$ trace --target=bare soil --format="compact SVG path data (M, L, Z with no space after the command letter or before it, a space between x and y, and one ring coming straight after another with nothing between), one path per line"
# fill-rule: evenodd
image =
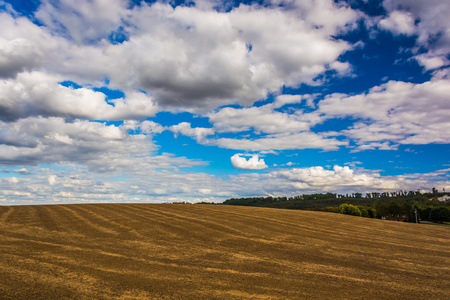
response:
M443 226L429 226L371 219L329 213L234 206L173 204L88 204L84 205L0 206L0 299L450 299L450 228Z

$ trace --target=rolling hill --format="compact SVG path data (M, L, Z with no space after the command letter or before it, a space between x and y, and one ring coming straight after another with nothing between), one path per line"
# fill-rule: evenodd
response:
M150 204L80 204L82 205L0 206L0 299L269 299L450 299L450 231L448 227L385 221L319 212L282 210L266 208L214 205Z

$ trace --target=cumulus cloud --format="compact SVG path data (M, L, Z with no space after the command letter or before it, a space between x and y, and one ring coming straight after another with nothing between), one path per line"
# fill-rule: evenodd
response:
M26 70L31 70L41 65L43 60L43 53L41 53L35 49L35 45L30 41L26 39L20 38L10 40L0 39L0 78L4 78L13 77L17 75L17 74Z
M396 34L404 33L405 34L410 34L414 33L418 35L417 41L418 47L414 50L419 53L419 47L428 49L426 55L421 54L417 56L417 60L427 69L438 68L443 65L437 61L439 60L447 64L449 63L447 58L450 52L450 31L447 29L450 28L450 19L447 17L450 13L450 4L448 1L434 0L426 1L404 0L387 0L382 2L386 9L390 14L389 18L381 21L380 26L383 28L392 30Z
M399 11L395 10L397 11L392 11L388 17L380 21L379 26L380 28L391 31L397 35L403 34L407 35L411 35L415 33L416 28L415 27L415 21L413 15L409 12L403 11Z
M19 183L19 180L15 177L11 177L7 179L8 182L13 185Z
M54 175L49 175L48 177L48 181L49 185L54 185L56 182L56 178L58 178Z
M162 126L162 125L152 121L147 120L139 122L140 121L131 120L127 120L123 123L122 127L128 131L141 131L142 133L149 134L157 134L167 130L167 127Z
M233 167L238 169L249 170L260 170L268 167L265 163L263 158L259 159L258 155L252 155L250 156L252 157L247 160L245 157L241 156L244 154L236 154L231 157L231 162Z
M284 182L286 189L291 191L296 190L302 190L306 193L322 192L327 191L331 192L346 193L350 191L367 192L379 190L380 191L390 191L402 189L417 189L417 187L426 188L429 183L429 178L424 173L424 178L415 180L404 177L396 176L382 176L376 172L357 172L347 166L334 166L332 170L318 166L314 167L285 169L269 173L268 177L274 181L274 184L279 181Z
M9 203L50 203L54 201L65 201L73 203L92 202L160 202L183 201L195 202L202 201L221 201L234 197L259 196L293 196L308 193L322 193L326 191L341 193L401 190L429 189L430 186L450 188L450 184L447 179L449 169L423 174L408 174L396 176L383 176L375 172L362 172L353 170L348 167L335 166L332 170L318 166L314 167L277 170L266 173L262 172L255 173L247 172L236 175L231 175L227 179L204 173L182 173L172 170L156 170L150 169L145 172L146 176L128 176L119 181L109 179L107 174L93 174L80 172L81 167L71 164L57 171L36 167L33 174L19 180L15 178L0 178L0 197L7 198ZM49 175L57 175L58 184L49 185ZM53 198L49 198L49 193L53 194Z
M161 125L152 121L143 121L140 125L141 130L146 133L154 133L154 134L163 132L166 129Z
M14 17L6 13L0 13L0 24L3 29L0 35L0 64L5 64L2 77L13 77L25 70L44 69L49 73L57 73L64 76L63 80L72 80L81 84L99 82L106 78L110 79L111 86L126 91L144 89L162 108L175 110L204 111L230 103L250 104L265 97L269 93L278 91L284 86L295 86L302 82L310 82L330 66L341 72L343 64L336 64L337 58L352 46L345 42L331 37L358 18L358 14L348 7L336 5L333 1L321 1L315 5L299 2L287 9L282 9L277 5L242 5L227 12L219 12L208 9L181 6L174 8L170 4L156 3L149 5L144 3L128 9L128 1L119 0L111 1L43 1L35 15L44 26L38 26L23 17ZM129 37L122 43L111 43L107 38L120 27ZM135 114L143 101L136 100L136 106L129 105Z
M0 140L0 163L4 165L27 165L73 163L86 167L92 172L114 174L125 172L131 174L144 174L154 168L173 169L206 164L201 161L188 159L183 157L176 157L170 154L157 155L153 153L156 148L149 136L142 134L129 134L126 128L102 123L76 120L70 122L60 118L29 117L12 123L0 122L0 130L9 139L7 144ZM22 144L20 140L27 140L28 144Z
M44 62L53 54L48 52L53 47L57 45L54 43L60 39L53 37L47 32L34 24L26 18L22 17L13 18L12 13L0 11L0 27L2 30L0 33L0 78L8 78L16 76L20 72L33 70L43 66Z
M350 96L341 94L333 94L328 96L318 104L319 108L315 114L322 114L329 118L339 118L349 116L364 120L357 122L350 128L339 133L354 140L359 145L361 150L378 148L392 149L391 143L402 144L450 143L450 123L448 117L450 113L450 82L445 79L436 79L420 84L394 81L372 88L368 93Z
M276 101L272 104L273 108L280 108L284 106L285 105L299 103L307 96L303 95L292 95L282 94L284 95L279 95L276 97Z
M426 2L411 0L388 0L383 1L383 5L392 15L393 13L399 18L407 18L408 21L411 18L418 19L417 28L420 34L419 39L420 42L426 42L430 36L441 32L445 32L450 22L446 16L450 9L450 5L448 2L439 0L431 0Z
M74 40L79 43L93 41L108 37L112 31L116 30L121 25L121 18L125 16L129 2L125 0L111 0L107 1L101 0L86 1L66 0L56 0L58 1L43 0L40 5L35 15L46 27L61 35Z
M424 68L426 70L433 70L448 65L450 62L445 56L436 56L432 54L422 54L420 55L416 55L415 58Z
M326 186L350 186L348 187L367 186L374 187L375 180L380 177L379 174L356 174L348 167L334 166L332 170L327 170L322 167L300 168L296 168L288 170L283 170L271 173L272 177L278 177L283 178L295 184L307 186L322 186L327 190ZM384 186L384 188L392 189L397 187L392 186L390 187Z
M94 71L100 65L105 62L101 57L101 49L94 50L95 48L88 46L75 46L71 41L52 33L43 26L38 26L28 19L13 12L0 11L0 27L3 29L0 32L0 65L1 67L0 76L4 78L12 78L21 72L26 71L32 71L45 69L51 71L67 75L76 73L76 70L84 70L83 75L87 78L92 79L92 74L99 75L100 71Z
M233 192L237 187L212 175L197 173L179 173L172 171L163 171L147 170L146 176L128 176L119 181L109 179L108 175L83 173L75 165L68 165L63 169L59 168L58 175L54 175L55 170L35 168L35 174L19 180L15 178L0 179L0 197L6 197L9 203L19 204L32 203L36 204L43 203L51 203L57 201L63 201L71 203L98 202L157 202L186 201L198 202L207 197L211 201L219 201L226 197L234 196ZM199 190L199 186L205 187ZM53 181L57 177L57 182Z
M301 114L291 114L274 111L270 104L262 107L236 108L226 107L216 112L207 114L211 123L213 123L216 130L220 132L239 132L246 131L253 129L257 132L272 133L295 132L305 131L309 129L310 123L303 120ZM277 100L276 105L279 103Z
M58 77L40 72L25 72L18 74L16 78L7 79L0 82L0 119L9 120L13 120L30 116L56 116L78 118L108 120L118 120L140 118L146 118L154 115L157 110L152 98L141 92L130 92L124 100L123 98L111 100L112 104L109 104L106 100L106 95L88 88L80 88L76 89L58 84Z
M220 137L213 141L207 141L211 145L217 145L224 148L255 151L315 148L329 150L334 150L340 147L349 145L349 140L357 144L357 150L378 149L382 150L397 149L400 144L450 143L449 129L450 123L447 117L450 113L450 98L449 79L436 77L430 81L419 84L397 81L390 81L382 85L374 87L366 93L354 95L340 94L335 93L327 96L317 104L317 110L309 112L294 109L286 113L279 112L273 109L290 102L298 102L300 97L289 96L278 99L273 103L258 107L242 108L233 108L229 107L207 114L217 133L234 132L244 132L252 130L256 137L234 138ZM349 118L356 120L351 126L338 132L313 132L314 125L324 122L329 119Z
M445 173L448 178L448 170L440 170L436 172L420 174L410 174L395 176L381 176L378 172L370 171L357 171L347 167L335 166L331 169L325 168L321 166L312 166L314 167L282 169L260 174L253 173L247 174L242 174L230 176L233 182L238 182L247 186L245 190L246 196L259 196L263 195L282 196L292 196L304 194L331 192L341 193L383 191L410 190L417 190L418 188L428 190L434 180L439 179L433 183L441 188L446 186L450 183L446 180Z
M335 138L326 138L322 135L311 132L302 132L300 133L285 133L270 135L254 139L242 138L219 138L214 141L210 141L210 144L214 144L220 147L230 149L255 151L276 150L303 149L313 149L336 150L341 146L349 145L347 141L341 141Z
M262 151L296 149L314 148L328 150L335 150L342 146L347 145L347 141L342 141L334 138L332 133L316 133L311 131L311 127L322 122L327 118L317 113L304 113L303 109L292 109L288 112L280 112L275 110L286 105L300 102L304 100L309 107L314 96L308 95L304 96L286 95L279 95L274 102L258 107L239 108L227 107L221 109L217 111L206 114L217 133L225 133L229 132L238 133L252 131L254 136L250 137L245 136L236 138L220 137L203 141L204 143L230 149L256 151Z
M199 127L195 128L192 128L190 123L186 122L183 122L176 125L174 125L168 128L171 131L176 134L180 134L194 138L197 142L204 142L206 136L214 134L214 130L211 128L203 128Z
M27 175L32 173L31 172L25 168L20 168L22 169L14 170L13 172L23 175Z

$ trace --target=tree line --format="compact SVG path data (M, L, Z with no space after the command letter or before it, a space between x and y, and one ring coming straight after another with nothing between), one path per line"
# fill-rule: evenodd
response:
M450 201L439 201L438 198L446 195L433 188L431 193L424 193L417 191L377 192L363 194L361 193L342 194L330 193L307 194L291 197L258 197L236 198L229 199L223 202L224 205L240 205L290 209L313 210L349 214L364 217L392 220L410 222L424 221L441 222L450 222Z

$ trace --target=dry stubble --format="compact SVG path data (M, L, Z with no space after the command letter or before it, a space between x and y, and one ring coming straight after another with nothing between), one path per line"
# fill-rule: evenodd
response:
M0 206L0 299L9 299L240 299L245 298L262 299L450 299L450 229L446 227L383 221L328 213L214 205L126 204L90 204L86 205L21 206Z

